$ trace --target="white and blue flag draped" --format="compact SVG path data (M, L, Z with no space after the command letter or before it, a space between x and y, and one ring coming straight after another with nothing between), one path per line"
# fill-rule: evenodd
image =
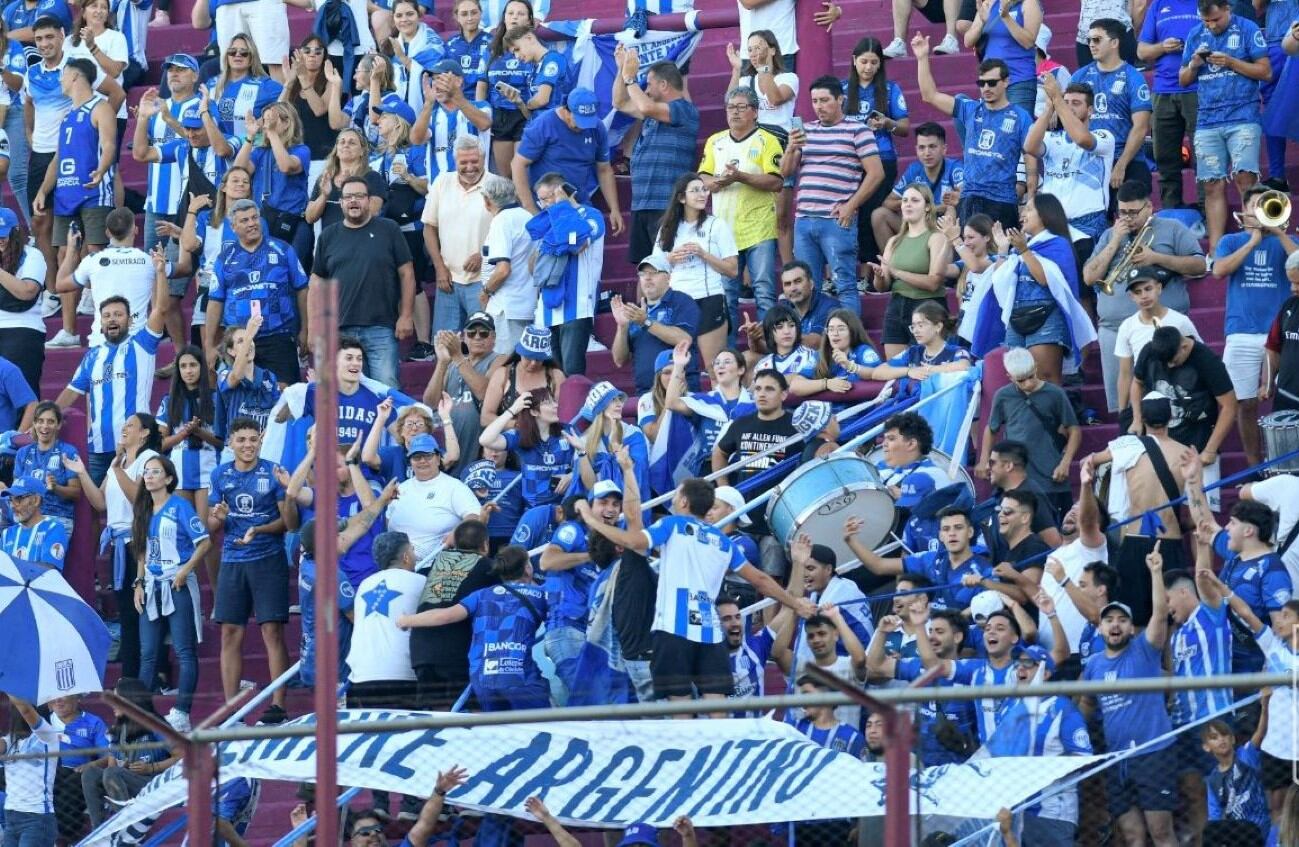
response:
M691 452L694 442L694 431L685 415L675 415L671 409L664 409L660 419L658 431L649 450L649 468L650 490L654 496L660 496L674 490L681 480L692 475L684 461Z
M1004 343L1006 331L1014 304L1018 271L1021 260L1016 254L1006 258L1000 265L989 271L966 306L966 311L974 315L973 324L970 334L972 354L980 358ZM1047 287L1052 298L1065 317L1066 330L1074 363L1080 363L1082 350L1089 344L1097 340L1096 330L1084 309L1072 293L1068 281L1056 263L1038 253L1037 257L1047 277ZM1050 231L1044 231L1028 241L1030 246L1055 237Z
M575 86L594 91L598 100L598 112L608 131L608 140L611 148L617 146L634 121L630 117L615 110L612 103L613 82L618 72L615 51L620 43L638 50L640 65L637 82L643 86L649 66L658 61L669 60L680 66L689 60L703 35L696 31L678 32L650 31L638 41L627 31L610 34L593 35L591 31L594 19L570 21L547 21L547 28L572 40L568 53ZM694 16L688 16L688 24Z
M976 364L965 371L938 373L918 382L921 401L955 384L963 384L962 388L950 390L921 407L918 412L929 423L933 433L933 448L959 460L964 457L965 446L968 442L970 422L973 412L977 410L977 389L980 385L982 376L982 364Z
M578 667L574 677L581 682L570 690L568 706L632 703L637 701L633 686L615 642L617 636L612 620L613 602L619 563L615 563L600 572L590 589L590 608L586 636L578 657Z
M60 571L38 564L15 560L0 552L0 657L0 690L39 705L61 696L100 691L111 640L107 629L97 613L71 588Z

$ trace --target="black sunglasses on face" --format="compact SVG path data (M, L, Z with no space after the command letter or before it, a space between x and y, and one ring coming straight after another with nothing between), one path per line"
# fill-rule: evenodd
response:
M491 333L488 330L482 329L480 330L465 330L466 337L484 339L489 337Z
M993 79L978 79L977 82L980 87L994 87L1004 80L1001 77Z
M251 56L251 51L246 49L232 48L227 51L227 56L234 57L247 57Z

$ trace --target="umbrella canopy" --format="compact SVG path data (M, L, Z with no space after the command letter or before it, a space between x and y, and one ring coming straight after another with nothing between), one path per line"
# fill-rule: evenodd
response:
M97 613L72 589L58 570L33 563L16 560L0 552L0 657L0 690L38 705L60 696L102 690L105 667L111 639L107 629Z

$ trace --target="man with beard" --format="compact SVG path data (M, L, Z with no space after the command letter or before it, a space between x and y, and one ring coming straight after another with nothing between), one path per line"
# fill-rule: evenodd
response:
M783 609L771 623L755 633L745 631L744 619L739 604L734 598L724 596L717 601L716 606L724 632L734 684L734 698L766 695L765 680L767 662L773 658L773 649L777 630L785 623L788 612ZM760 712L733 712L733 717L760 717ZM789 663L787 658L777 663L783 673L789 674Z
M884 559L866 548L855 537L861 526L860 518L851 517L844 522L845 542L866 568L877 575L915 573L927 575L933 585L948 586L969 577L977 577L972 586L963 585L938 592L939 598L946 607L959 610L967 608L982 579L991 579L992 565L982 556L974 553L972 547L975 535L973 519L968 511L959 507L948 507L939 513L939 533L942 549L935 551L926 551L898 558Z
M1176 756L1171 735L1172 727L1162 692L1117 692L1083 699L1084 712L1090 713L1099 705L1108 752L1115 752L1169 736L1126 760L1123 766L1106 769L1106 801L1110 814L1127 844L1146 844L1147 833L1156 847L1173 847L1176 843L1172 814L1178 807ZM1111 681L1163 676L1162 657L1168 634L1168 612L1165 592L1154 594L1149 624L1139 636L1134 626L1132 611L1127 605L1113 600L1101 610L1101 632L1105 642L1104 652L1090 658L1083 671L1082 680ZM1159 542L1146 561L1154 583L1163 581Z
M941 656L935 649L931 639L917 639L916 644L921 664L925 670L941 666L945 678L962 685L975 686L1011 686L1014 678L1013 656L1022 634L1021 627L1009 610L1001 609L988 614L983 624L983 641L986 658L964 659L955 658L955 652L948 656ZM979 741L985 742L991 737L1012 701L1008 698L981 698L976 701L976 724Z
M1051 548L1030 528L1037 501L1036 495L1017 488L1004 494L997 512L996 521L1000 537L999 549L993 551L1000 561L993 569L991 578L981 576L976 584L973 573L963 578L965 588L977 588L998 591L1020 604L1028 605L1039 589L1045 559Z

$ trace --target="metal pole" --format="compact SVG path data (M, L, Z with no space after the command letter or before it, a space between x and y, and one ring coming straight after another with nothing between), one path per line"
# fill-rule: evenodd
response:
M738 6L732 6L728 4L726 8L711 9L688 13L650 15L648 21L648 30L680 32L699 30L737 27L739 23ZM624 18L620 17L594 19L591 29L593 35L618 33L624 29ZM537 35L545 40L572 39L572 34L554 31L543 25L537 27Z
M334 470L338 447L337 419L338 399L337 372L337 282L327 279L313 291L310 326L314 341L314 358L317 383L315 410L315 557L316 567L315 604L316 682L314 704L316 716L316 797L327 809L337 798L336 760L337 742L338 636L337 513L338 493ZM333 813L319 815L317 843L325 847L338 845L340 819Z

